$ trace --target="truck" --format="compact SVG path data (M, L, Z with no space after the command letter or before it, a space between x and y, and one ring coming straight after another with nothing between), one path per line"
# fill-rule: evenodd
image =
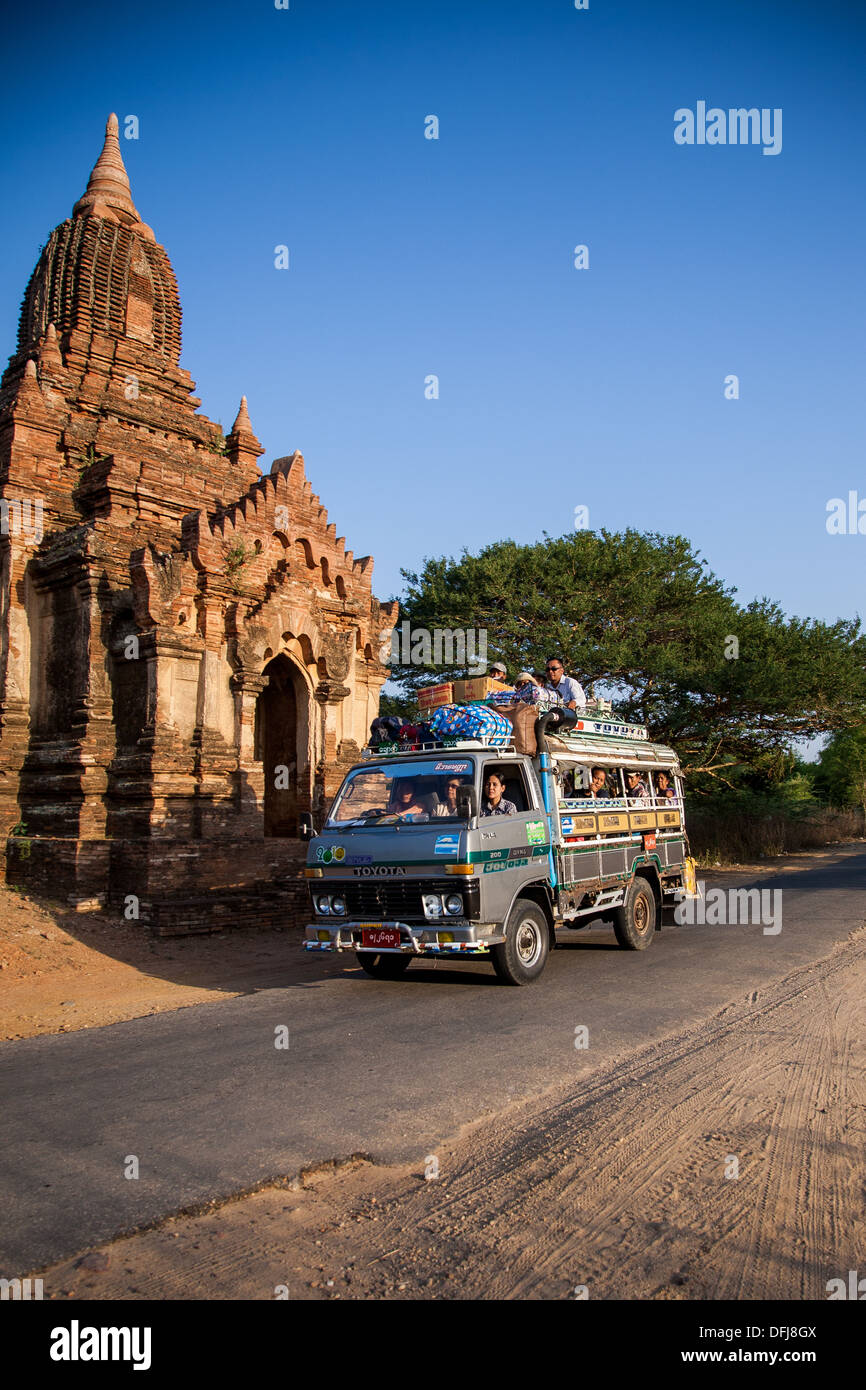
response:
M559 708L542 713L534 723L534 751L485 737L370 748L347 774L317 835L309 815L302 820L301 835L309 842L306 865L312 919L305 929L304 948L311 953L354 952L363 971L377 980L397 980L416 959L487 960L503 983L521 987L538 979L559 939L601 920L609 922L622 949L645 951L662 925L663 910L696 890L686 831L682 774L675 751L650 740L645 727Z

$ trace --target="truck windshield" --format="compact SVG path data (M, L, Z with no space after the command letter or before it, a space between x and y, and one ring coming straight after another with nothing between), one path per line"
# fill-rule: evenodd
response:
M368 764L350 771L333 805L326 825L331 827L357 825L409 824L460 820L458 798L461 787L474 785L475 770L473 758L460 756L411 760L398 763Z

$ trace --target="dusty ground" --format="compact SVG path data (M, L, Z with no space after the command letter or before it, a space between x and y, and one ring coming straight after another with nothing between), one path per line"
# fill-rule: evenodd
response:
M439 1176L428 1181L420 1168L380 1169L360 1160L242 1197L202 1215L181 1217L42 1272L46 1297L60 1299L464 1299L469 1298L826 1299L826 1281L862 1267L866 1227L866 927L832 952L691 1028L600 1070L590 1082L568 1087L463 1131L427 1161Z
M273 979L274 970L297 951L299 933L269 930L177 938L150 938L141 925L101 911L80 913L61 905L36 900L0 886L0 1039L7 1040L95 1027L237 995Z

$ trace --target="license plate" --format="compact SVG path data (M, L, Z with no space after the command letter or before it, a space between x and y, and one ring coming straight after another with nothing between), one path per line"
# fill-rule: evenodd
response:
M377 927L379 928L371 928L362 929L362 945L366 948L381 950L391 948L400 948L400 932L398 928Z

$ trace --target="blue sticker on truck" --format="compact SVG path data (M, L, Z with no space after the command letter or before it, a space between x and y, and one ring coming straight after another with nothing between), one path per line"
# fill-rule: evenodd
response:
M456 833L444 834L437 836L434 848L435 855L457 855L459 848L459 832Z

